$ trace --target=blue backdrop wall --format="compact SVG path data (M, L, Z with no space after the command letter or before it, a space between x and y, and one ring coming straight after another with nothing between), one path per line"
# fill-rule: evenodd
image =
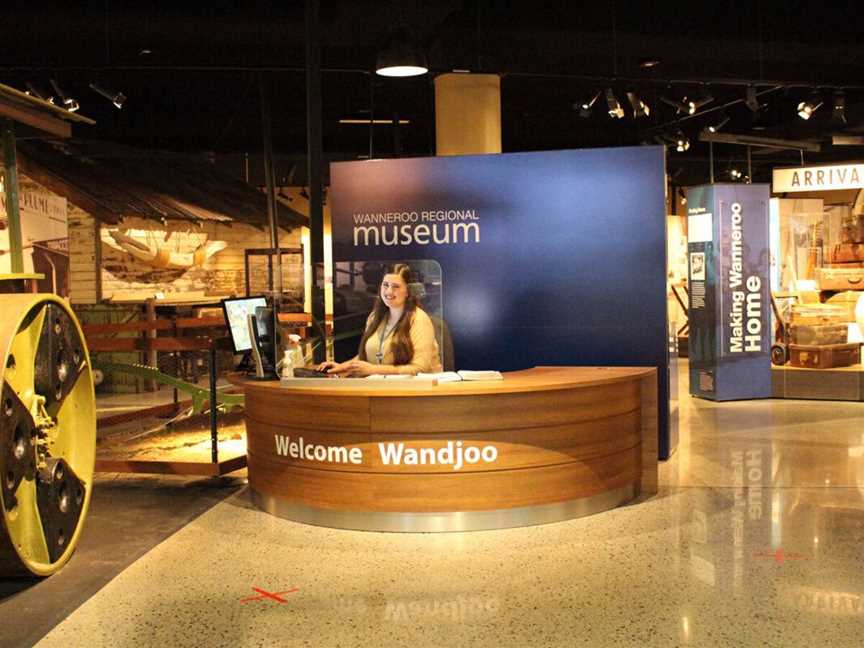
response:
M348 162L331 164L331 203L334 262L356 262L433 259L440 264L443 313L453 336L457 368L513 370L540 365L645 365L658 367L660 406L660 458L670 455L666 285L665 148L645 147Z

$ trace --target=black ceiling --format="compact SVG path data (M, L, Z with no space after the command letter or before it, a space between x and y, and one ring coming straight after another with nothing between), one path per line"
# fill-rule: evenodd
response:
M427 53L433 74L458 69L501 74L503 141L505 152L656 143L679 129L694 142L684 154L670 148L669 167L683 185L708 180L707 145L695 142L699 132L726 107L730 121L723 131L820 143L824 151L805 154L807 162L861 158L861 147L832 145L832 134L864 135L864 45L857 17L860 0L819 3L731 0L720 3L680 2L507 2L503 0L321 1L321 44L324 150L326 159L354 159L371 154L376 157L434 154L433 75L412 79L386 79L370 74L378 49L396 23L407 24ZM157 149L209 152L226 161L261 151L260 71L271 94L274 147L281 160L280 179L302 180L302 159L306 145L304 2L190 2L103 0L97 2L4 2L0 46L0 81L23 90L28 80L49 90L51 78L81 103L81 112L99 121L96 127L76 127L76 135ZM767 180L771 165L800 163L800 152L752 149L755 180ZM609 86L628 111L625 119L610 119L602 96L588 119L579 116L578 103ZM683 116L660 100L702 94L715 98L693 117ZM370 115L408 119L411 123L402 127L339 125L339 117ZM747 156L742 146L714 145L718 175ZM808 122L797 117L795 107L817 89L825 103ZM121 111L87 87L93 81L128 96ZM633 90L651 106L651 116L634 119L624 92ZM748 83L758 88L763 109L755 115L743 102ZM846 123L832 117L832 100L835 90L845 91ZM645 58L658 58L662 64L647 70L638 64Z

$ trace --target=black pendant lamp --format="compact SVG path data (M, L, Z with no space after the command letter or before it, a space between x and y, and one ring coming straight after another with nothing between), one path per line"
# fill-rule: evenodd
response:
M403 25L398 25L393 31L378 54L376 68L376 75L392 77L408 77L422 75L428 73L428 65L425 56L414 40L408 28Z

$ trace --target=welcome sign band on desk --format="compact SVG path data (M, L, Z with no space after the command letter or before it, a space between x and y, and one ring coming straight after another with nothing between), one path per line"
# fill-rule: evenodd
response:
M674 424L670 426L666 297L665 148L645 147L345 162L331 164L331 203L334 263L435 260L441 267L442 314L452 335L457 368L510 371L541 365L658 366L660 457L668 457L675 445ZM337 285L346 303L355 302L347 285Z

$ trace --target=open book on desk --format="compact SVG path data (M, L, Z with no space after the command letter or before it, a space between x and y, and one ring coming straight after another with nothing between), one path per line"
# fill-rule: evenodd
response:
M464 381L475 381L502 380L503 376L500 372L493 370L477 371L461 370L457 372L422 373L417 374L416 378L437 380L438 383L442 383Z

